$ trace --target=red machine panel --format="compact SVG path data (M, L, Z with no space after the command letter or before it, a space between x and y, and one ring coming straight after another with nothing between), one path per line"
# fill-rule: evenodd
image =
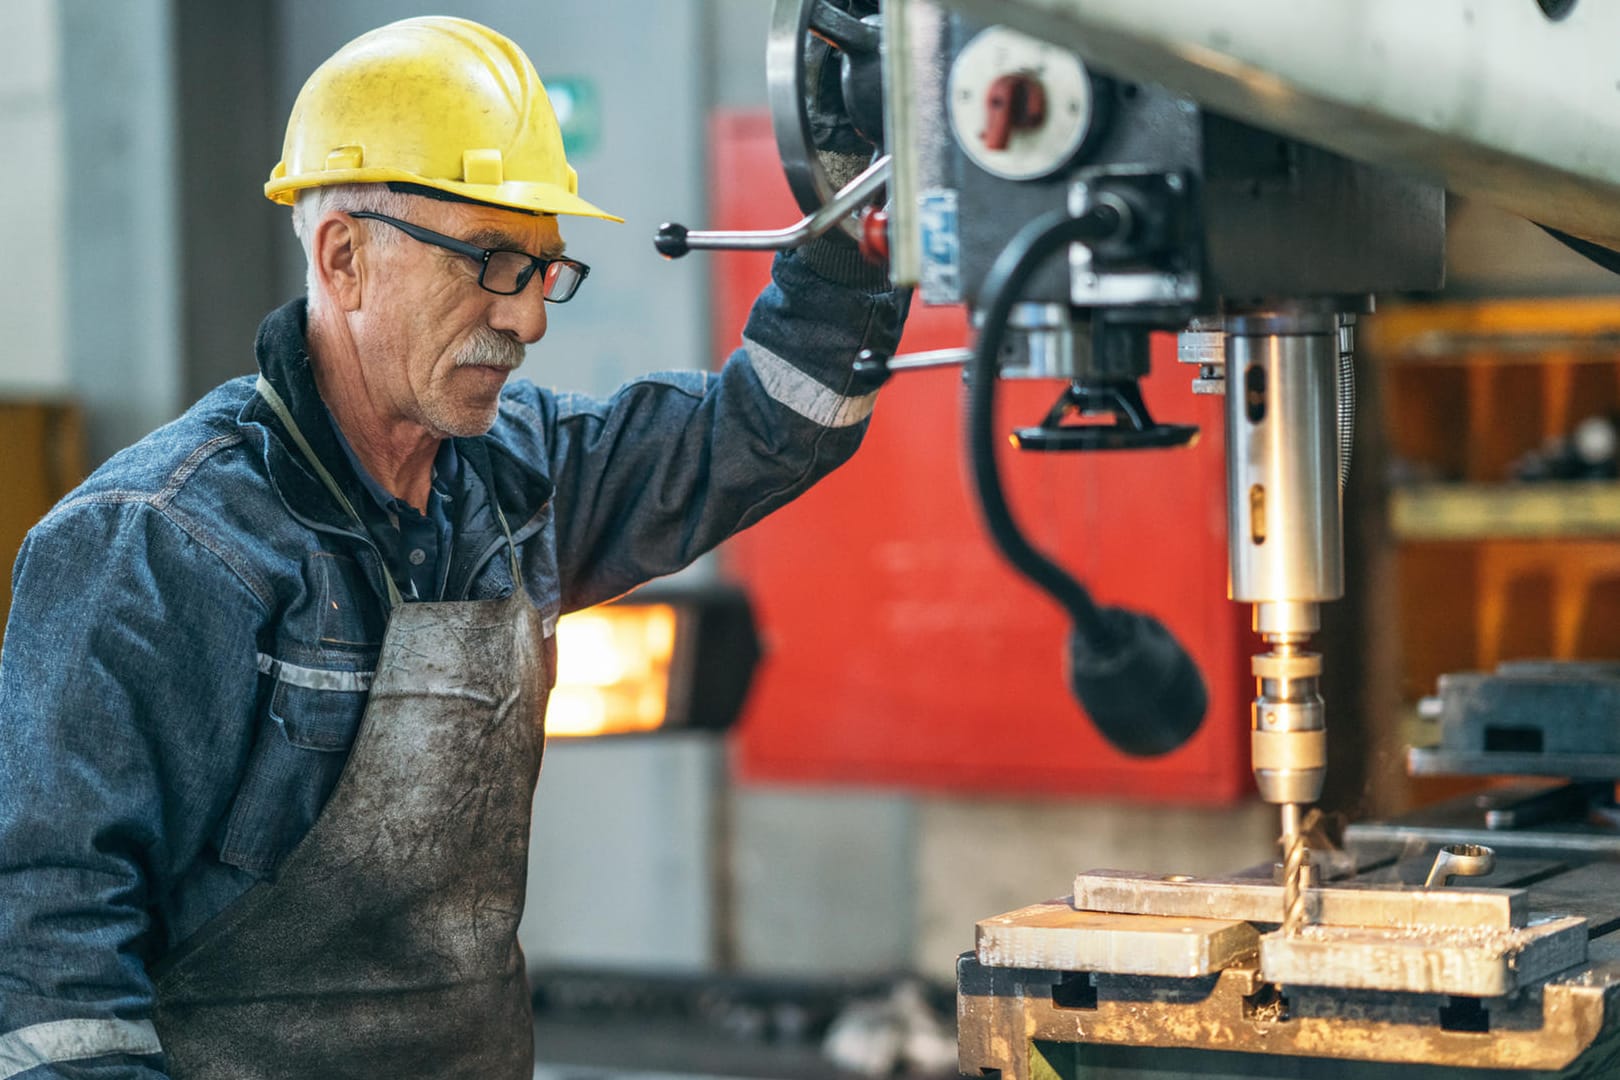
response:
M1248 609L1227 601L1221 398L1195 396L1167 335L1155 345L1153 374L1144 382L1144 396L1161 420L1198 423L1203 433L1194 448L1130 453L1037 454L1005 449L1002 464L1010 504L1035 544L1091 586L1100 600L1153 612L1190 648L1208 683L1212 703L1203 728L1188 745L1158 759L1134 759L1112 750L1066 692L1062 658L1069 625L1057 606L1006 566L983 530L963 453L964 391L957 369L899 374L882 390L865 443L856 458L800 500L727 544L726 566L755 602L766 654L734 741L735 766L742 780L862 784L917 790L1122 797L1191 803L1230 802L1250 788L1247 736L1250 697ZM752 112L720 114L714 122L712 228L774 229L800 216L784 181L767 115ZM769 254L727 253L690 256L712 260L717 341L736 341L753 297L768 278ZM901 351L958 347L968 341L964 311L914 304ZM1038 422L1062 388L1060 382L1003 382L998 403L1007 428Z

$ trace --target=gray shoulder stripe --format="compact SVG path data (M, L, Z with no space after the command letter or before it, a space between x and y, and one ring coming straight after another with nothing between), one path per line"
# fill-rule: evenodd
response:
M858 396L848 396L837 393L756 342L745 338L744 348L765 391L771 398L807 419L824 427L839 428L852 426L866 419L872 412L877 395L876 391Z
M15 1030L0 1037L0 1080L5 1080L39 1066L115 1054L136 1055L154 1055L163 1052L157 1033L152 1022L94 1019L68 1019L37 1024Z
M288 663L258 652L257 657L257 668L259 672L295 686L309 689L352 692L368 692L374 678L374 671L348 671L312 668Z

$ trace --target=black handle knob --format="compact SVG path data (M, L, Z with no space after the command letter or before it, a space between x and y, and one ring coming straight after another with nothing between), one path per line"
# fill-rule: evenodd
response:
M852 370L857 377L870 385L880 385L888 380L891 374L888 364L890 357L878 353L870 349L862 349L858 355Z
M661 225L655 237L655 246L659 253L668 258L680 258L690 251L687 238L689 230L683 225L675 223L666 223Z
M1118 608L1106 608L1101 611L1110 632L1110 640L1102 648L1075 631L1069 639L1068 672L1071 691L1109 742L1125 753L1137 756L1158 756L1185 744L1199 729L1209 702L1206 687L1194 661L1169 631L1154 617Z

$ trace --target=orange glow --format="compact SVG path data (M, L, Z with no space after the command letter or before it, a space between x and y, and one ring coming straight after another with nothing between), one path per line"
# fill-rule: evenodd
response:
M653 731L665 723L670 669L676 638L676 610L668 604L599 606L562 617L557 625L558 679L550 697L546 725L549 737L580 737Z

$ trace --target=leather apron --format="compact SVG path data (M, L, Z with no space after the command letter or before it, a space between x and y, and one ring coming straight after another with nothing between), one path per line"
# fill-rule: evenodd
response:
M524 902L532 798L543 749L543 711L552 673L540 617L524 593L509 530L515 590L501 601L402 603L390 579L392 606L368 703L345 770L319 818L279 868L276 878L251 889L158 965L155 1022L173 1078L429 1077L526 1080L533 1075L533 1026L524 962L515 934ZM358 523L358 516L314 455L276 392L261 379L259 389L325 483Z

